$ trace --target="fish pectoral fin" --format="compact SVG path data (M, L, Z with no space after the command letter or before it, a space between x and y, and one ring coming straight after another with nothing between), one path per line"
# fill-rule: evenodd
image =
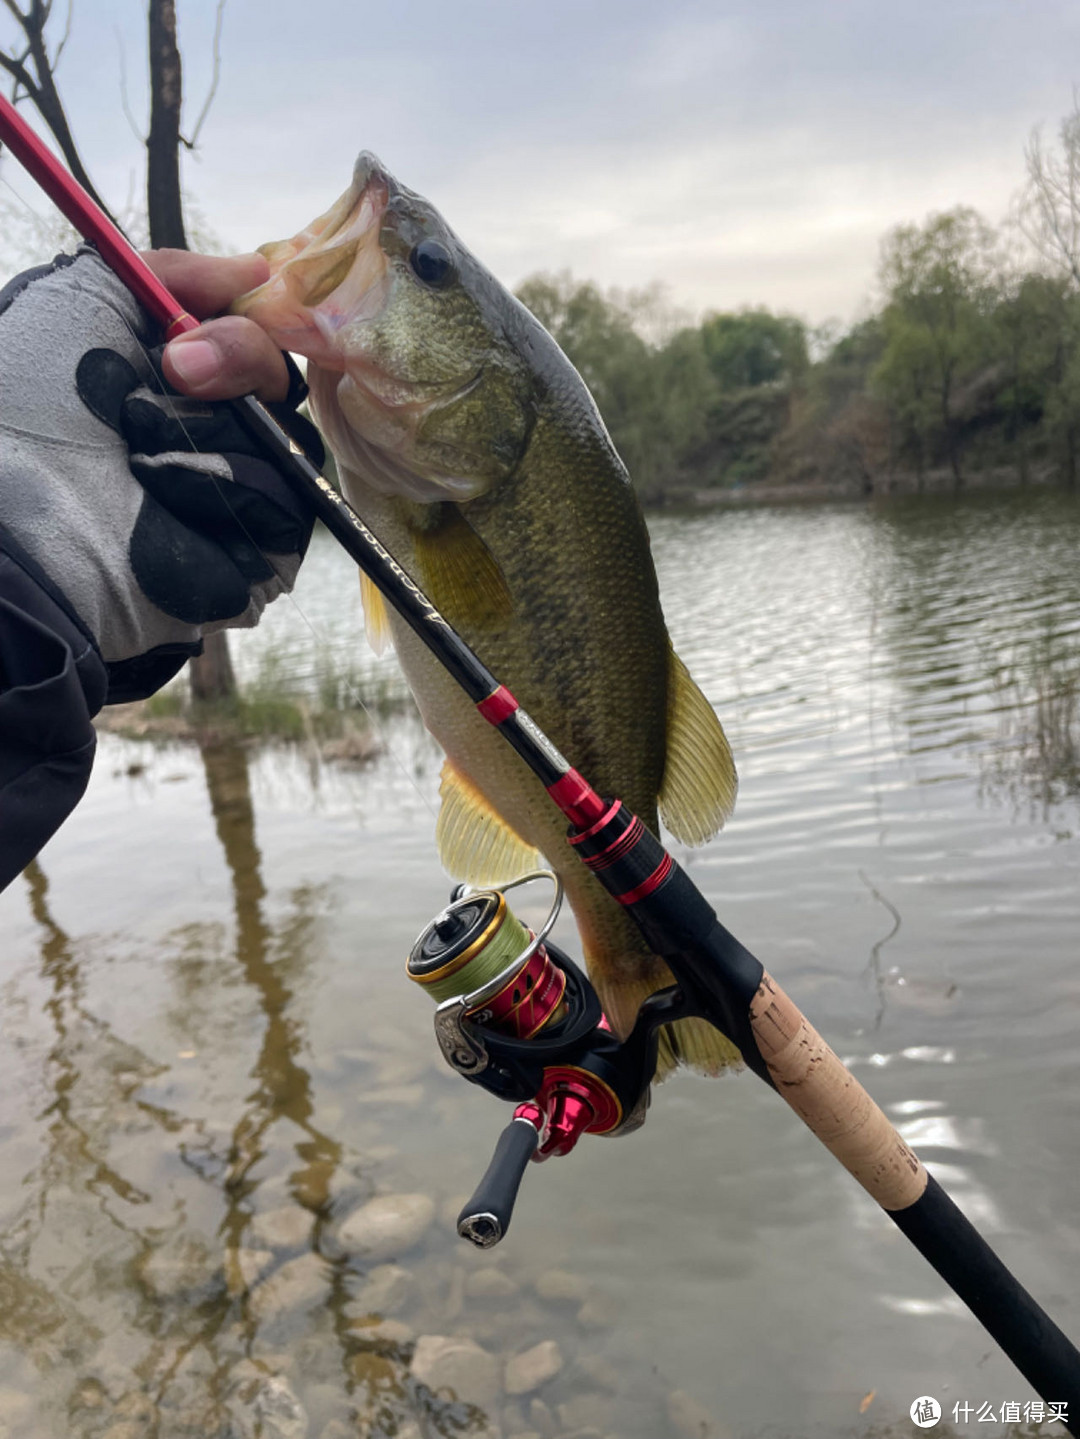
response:
M436 827L436 838L442 863L450 874L473 885L481 885L506 882L539 867L542 861L538 851L521 838L492 807L479 789L447 759L443 766L440 787L441 806Z
M361 570L360 575L361 600L364 612L366 637L371 648L376 655L382 655L388 648L392 648L393 642L388 613L383 595L367 575Z
M438 609L455 625L467 623L480 628L497 628L511 620L514 606L504 573L488 546L467 521L456 504L446 502L439 506L439 515L421 528L410 526L421 585Z
M660 817L675 838L689 846L704 843L720 829L733 810L737 791L737 776L730 747L714 711L673 649L670 654L666 764L658 798Z

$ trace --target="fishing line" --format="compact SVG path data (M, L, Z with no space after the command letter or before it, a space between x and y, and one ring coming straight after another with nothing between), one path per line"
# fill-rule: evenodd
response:
M377 737L433 819L437 819L437 811L417 782L408 765L390 742L385 729L346 674L343 683L346 695L364 714ZM275 565L273 557L265 552L229 504L224 481L211 473L210 477L234 520L247 539L267 563L284 587L283 592L318 646L328 653L331 649L330 642L323 638L300 604L288 583ZM150 350L140 339L125 316L121 314L120 318L149 364L157 391L195 454L203 454L174 402L177 397L168 393L162 377L153 363Z
M346 673L343 678L343 687L346 695L363 714L376 737L433 819L437 819L437 810L416 780L409 765L391 742L386 729L369 706ZM252 546L263 558L283 585L283 592L318 646L328 653L332 652L330 642L322 636L301 605L274 562L273 557L263 550L244 524L240 516L233 513L234 520ZM154 385L186 439L193 453L203 453L195 442L189 429L174 403L175 397L169 394L152 360L150 350L134 330L126 316L116 311L150 368ZM0 181L26 210L33 220L44 223L44 218L8 180L0 168ZM223 481L211 473L211 479L231 513Z

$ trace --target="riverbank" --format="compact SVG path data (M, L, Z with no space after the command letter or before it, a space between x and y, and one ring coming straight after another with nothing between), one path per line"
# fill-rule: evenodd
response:
M1003 466L965 474L959 488L951 469L942 466L922 473L898 471L881 472L858 482L772 484L766 481L723 487L694 488L672 493L656 509L697 507L706 508L849 502L914 495L945 495L956 497L969 493L987 491L1001 492L1064 489L1057 467L1047 465L1033 468L1026 479L1021 479L1014 466Z
M322 707L299 696L271 698L242 690L225 701L196 704L190 698L183 680L147 700L103 708L94 720L96 730L123 738L161 743L192 743L204 748L230 744L277 743L303 747L314 757L324 762L364 765L378 757L384 749L368 713Z

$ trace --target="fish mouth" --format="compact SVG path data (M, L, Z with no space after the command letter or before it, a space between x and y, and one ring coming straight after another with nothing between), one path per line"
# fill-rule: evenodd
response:
M232 311L257 321L282 349L301 354L322 369L345 375L382 410L417 414L458 402L480 381L480 372L461 379L409 380L390 373L364 347L363 324L383 314L394 279L380 237L390 203L400 187L374 154L362 151L356 163L351 184L332 206L291 239L269 243L259 249L272 267L269 281L235 301Z
M350 186L329 209L290 239L270 243L258 248L270 264L271 277L262 285L240 297L231 307L232 312L252 319L270 334L280 348L301 354L327 370L344 371L346 358L337 337L346 326L378 316L387 302L390 281L388 261L378 239L391 194L392 178L373 154L364 151L357 160Z

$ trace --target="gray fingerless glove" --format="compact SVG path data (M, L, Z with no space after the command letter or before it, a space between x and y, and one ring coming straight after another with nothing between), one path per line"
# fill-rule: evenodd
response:
M201 646L202 635L218 628L255 625L265 604L291 586L310 535L311 515L234 421L230 407L168 396L145 347L155 340L131 295L94 253L85 251L53 268L31 273L7 300L0 321L0 524L48 576L95 641L109 673L108 702L137 698L160 686Z

